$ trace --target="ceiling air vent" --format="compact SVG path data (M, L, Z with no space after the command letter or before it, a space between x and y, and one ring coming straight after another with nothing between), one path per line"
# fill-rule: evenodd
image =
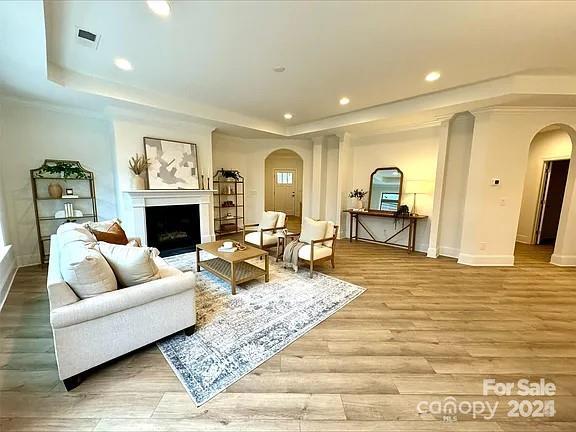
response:
M97 49L100 41L101 36L88 30L76 26L76 41L81 45L95 49Z

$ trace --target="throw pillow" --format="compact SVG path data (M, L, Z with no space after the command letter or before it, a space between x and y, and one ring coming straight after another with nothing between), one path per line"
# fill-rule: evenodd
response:
M111 244L103 242L98 242L96 246L110 265L121 287L127 287L142 284L160 278L159 272L157 266L154 261L154 257L156 252L154 248L128 246Z
M302 242L310 244L312 240L319 240L325 238L327 223L326 221L316 221L310 218L305 217L302 224L302 231L300 235L300 242Z
M84 226L91 231L94 230L105 232L114 224L117 223L119 226L122 223L120 219L116 218L108 220L93 222L88 222L84 223Z
M96 250L87 246L83 243L79 242L72 242L63 247L60 247L60 271L63 278L80 299L84 299L115 290L118 288L116 278L110 266L101 254Z
M125 245L129 243L129 241L125 233L125 232L119 224L115 222L105 231L101 231L93 229L91 231L94 235L98 241L100 241L112 244Z
M276 223L278 218L278 212L266 211L263 215L258 227L259 230L268 229L276 227Z

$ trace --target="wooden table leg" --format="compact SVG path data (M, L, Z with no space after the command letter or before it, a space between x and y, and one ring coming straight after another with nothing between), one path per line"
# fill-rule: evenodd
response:
M198 247L196 247L196 272L200 272L201 271L200 266L200 248Z
M277 239L276 258L276 262L278 262L280 258L281 254L281 250L282 248L282 253L283 255L284 243L284 237L280 236L278 236Z
M356 215L355 220L356 218L355 229L355 239L358 240L358 231L359 219L359 215Z
M412 245L412 250L414 253L415 249L416 231L417 227L417 219L414 219L413 228Z
M230 263L231 267L231 279L230 284L231 282L231 287L232 295L235 295L236 293L236 284L235 271L235 267L233 262Z
M354 214L350 213L350 229L349 242L352 242L353 238L353 222L354 220L353 215Z
M265 256L265 282L269 282L269 256L267 253Z

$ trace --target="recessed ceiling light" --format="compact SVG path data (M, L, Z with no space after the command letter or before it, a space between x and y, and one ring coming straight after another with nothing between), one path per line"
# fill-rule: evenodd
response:
M286 67L282 66L277 66L273 68L273 71L276 72L280 73L285 71L286 69Z
M129 71L133 70L133 67L131 63L127 60L123 58L117 58L114 60L114 64L120 69L125 71Z
M425 78L426 81L431 82L435 81L439 79L441 75L440 72L436 71L431 71L433 72L428 73Z
M346 105L350 103L350 99L346 97L342 97L339 101L339 104L342 105Z
M289 113L285 113L284 116L285 119L287 120L291 120L293 118L293 114Z
M165 17L169 16L170 12L170 6L168 1L164 0L148 0L147 3L148 7L156 14L160 16Z

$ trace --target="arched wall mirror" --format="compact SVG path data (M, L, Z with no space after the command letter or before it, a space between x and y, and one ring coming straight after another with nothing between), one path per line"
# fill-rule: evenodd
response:
M389 167L387 168L379 168L374 171L371 176L369 195L369 210L388 212L396 212L400 204L402 191L403 175L402 171L396 167Z

